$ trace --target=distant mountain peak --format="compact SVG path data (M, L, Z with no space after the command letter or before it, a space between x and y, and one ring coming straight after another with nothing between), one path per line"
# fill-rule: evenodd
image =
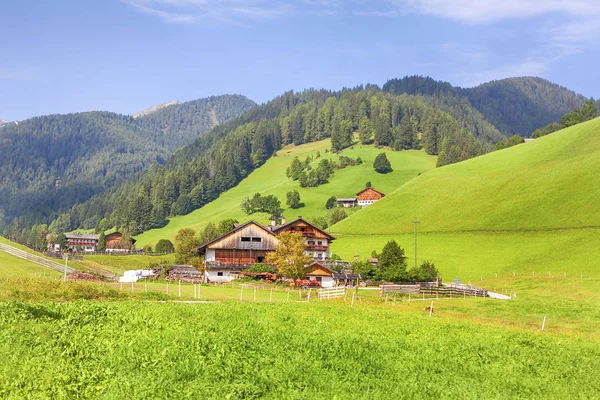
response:
M174 100L176 101L172 101L156 105L133 115L133 118L138 118L146 116L156 112L162 109L172 106L182 104L180 101Z

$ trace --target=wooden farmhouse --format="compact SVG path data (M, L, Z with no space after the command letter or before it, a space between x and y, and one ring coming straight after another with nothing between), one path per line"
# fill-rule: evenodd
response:
M242 271L257 263L263 263L267 252L276 250L278 240L275 234L270 229L251 220L243 224L238 225L231 231L199 247L199 254L205 256L205 264L206 278L213 282L228 282L234 279Z
M284 217L281 225L276 225L274 221L270 226L264 226L252 220L236 226L233 230L209 242L202 245L198 248L199 255L205 257L205 267L207 279L213 282L228 282L236 278L239 273L257 263L263 263L268 252L276 250L279 241L276 236L284 232L299 232L305 237L305 251L316 260L326 260L330 254L330 243L335 238L300 217L286 224Z
M95 252L98 244L99 236L94 234L83 234L67 233L65 235L67 242L67 246L68 250L74 252L78 251L89 252Z
M271 231L278 235L284 232L299 232L304 236L306 253L312 256L316 260L325 260L329 258L330 254L330 244L335 238L327 233L323 230L306 221L301 216L290 222L286 223L285 218L282 218L282 225L276 226L273 223L270 229Z
M357 193L357 201L358 205L364 208L365 207L372 204L380 199L386 195L376 190L371 187L369 187Z
M113 253L120 253L118 252L125 253L130 252L132 248L136 241L135 239L131 238L127 243L123 243L123 237L122 233L118 232L114 232L105 236L106 244L106 252Z

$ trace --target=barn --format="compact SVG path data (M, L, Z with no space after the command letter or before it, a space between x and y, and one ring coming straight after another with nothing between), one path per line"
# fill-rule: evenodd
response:
M118 253L125 253L130 252L132 248L136 241L135 239L131 238L125 244L124 242L122 233L118 232L114 232L105 236L106 246L106 252L113 253L113 252Z
M372 204L385 196L385 194L371 187L368 187L363 190L357 193L357 199L358 205L364 208L365 207Z

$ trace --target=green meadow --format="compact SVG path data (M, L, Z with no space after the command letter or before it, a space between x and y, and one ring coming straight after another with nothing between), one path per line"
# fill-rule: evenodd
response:
M333 302L271 304L266 303L174 304L132 300L117 302L24 303L15 301L0 303L0 358L0 395L4 398L217 398L240 399L257 398L290 399L358 398L371 399L407 398L594 398L600 390L600 351L597 343L566 335L527 331L472 322L419 312L409 312L397 307L364 304L353 307Z
M241 200L245 197L250 197L255 193L266 195L272 194L278 197L285 209L284 215L289 219L295 218L300 215L307 218L326 215L325 203L330 196L351 197L364 188L367 181L371 181L374 187L386 193L393 191L406 182L435 166L436 158L421 151L408 151L398 152L385 150L394 171L384 175L375 172L372 165L375 158L383 150L368 146L356 146L339 153L352 158L361 157L363 164L335 171L329 183L313 188L300 188L299 183L286 177L286 170L295 156L303 160L309 155L314 157L318 151L322 157L327 157L337 161L339 156L324 152L331 146L328 140L296 146L289 146L277 152L277 156L271 158L262 166L253 172L237 186L222 194L218 199L187 215L171 218L167 226L163 228L151 230L136 237L138 246L155 245L161 238L173 239L181 228L191 228L197 231L202 229L210 222L216 223L224 218L233 218L243 222L249 219L254 219L262 223L269 223L269 215L259 213L248 216L240 210ZM286 194L293 190L298 190L303 206L297 209L286 208ZM313 159L313 166L318 163L320 159Z

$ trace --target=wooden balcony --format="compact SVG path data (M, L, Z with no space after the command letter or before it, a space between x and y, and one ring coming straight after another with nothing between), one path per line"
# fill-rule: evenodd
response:
M311 251L322 251L327 252L328 250L328 246L324 245L306 245L306 250Z

